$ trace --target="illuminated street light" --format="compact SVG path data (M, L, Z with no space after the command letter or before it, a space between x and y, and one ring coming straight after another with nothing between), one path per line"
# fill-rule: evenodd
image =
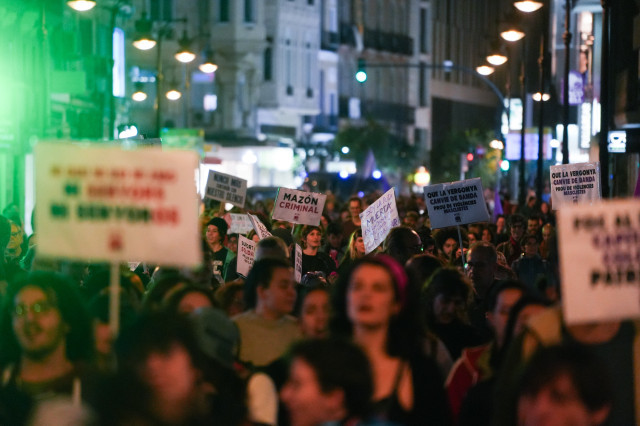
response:
M430 178L431 178L430 174L426 169L424 166L420 166L414 175L414 182L416 186L422 187L428 185L430 182Z
M141 102L147 99L147 95L145 92L141 91L137 91L132 94L132 99L137 102Z
M182 93L176 89L170 89L166 94L166 98L172 101L174 101L180 99L182 95Z
M548 101L550 99L550 95L547 93L542 94L539 92L535 92L537 93L532 94L532 99L537 102L540 102L541 100L544 102Z
M487 65L481 65L476 68L477 73L484 76L490 75L496 70L492 67Z
M344 146L341 148L341 152L344 154L348 154L350 151L349 147L348 146Z
M191 42L187 35L186 28L183 32L183 35L179 41L178 41L180 48L176 54L175 53L175 57L179 62L186 63L190 63L196 58L196 54L191 51L190 46Z
M486 57L487 63L488 61L491 65L498 66L499 66L507 62L508 59L507 56L499 53L495 53Z
M524 32L516 29L510 29L500 33L500 36L505 40L510 42L514 42L519 40L523 38L526 34Z
M96 5L96 1L94 0L68 0L67 5L73 9L80 12L84 12L93 9Z
M491 148L499 150L503 150L504 149L504 145L502 141L495 139L494 139L489 144Z
M149 50L156 46L156 41L153 37L151 33L152 32L153 22L144 16L135 22L135 26L136 34L133 42L132 43L137 49L142 50Z
M521 0L523 1L518 1L514 2L514 6L519 10L525 13L529 13L534 12L541 8L543 5L543 3L539 1L529 0Z
M204 61L203 63L199 65L199 69L204 73L209 74L214 73L218 68L218 66L214 63L213 58L213 51L209 49L205 52L204 57Z

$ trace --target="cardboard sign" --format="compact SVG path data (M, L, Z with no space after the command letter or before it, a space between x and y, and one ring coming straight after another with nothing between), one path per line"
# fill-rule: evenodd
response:
M579 205L567 205L557 212L561 272L563 310L566 323L572 324L636 318L640 317L640 200L632 199L599 202L587 209Z
M297 283L300 283L302 278L302 249L300 245L296 244L295 245L295 258L294 278Z
M150 148L128 151L115 147L83 146L60 143L40 143L35 148L36 192L36 220L38 232L38 253L47 256L94 261L126 262L136 258L136 261L179 266L195 266L202 262L198 221L198 198L193 177L199 163L196 152Z
M359 216L361 220L361 224L366 253L368 254L381 244L391 229L400 225L400 221L396 205L395 192L392 188L373 203L363 212Z
M210 169L208 177L207 186L205 192L205 197L229 203L239 207L243 208L245 203L247 187L247 181L230 175L211 170Z
M253 241L248 239L242 235L239 235L238 243L237 264L237 271L241 276L247 277L250 270L254 262L256 246L257 244Z
M272 235L268 230L262 223L257 216L251 214L247 214L253 226L253 228L258 236L260 240L264 238L268 237Z
M228 234L236 233L239 234L245 234L245 235L253 229L253 225L250 219L247 214L240 214L230 213L229 216L230 222L231 222Z
M425 199L432 229L441 228L478 222L489 221L489 214L486 207L481 179L479 178L441 184L431 185L424 188Z
M284 188L280 188L274 203L274 209L272 218L278 220L284 220L293 223L318 226L320 220L326 199L326 194L313 193Z
M600 176L600 165L598 161L593 163L584 163L550 166L552 206L554 210L558 210L569 204L592 204L601 199Z

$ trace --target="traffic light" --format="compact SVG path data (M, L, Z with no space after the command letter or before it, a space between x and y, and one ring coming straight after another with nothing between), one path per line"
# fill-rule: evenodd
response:
M356 81L360 82L358 83L363 83L367 80L366 63L365 59L361 58L359 58L357 64L357 71L355 75Z

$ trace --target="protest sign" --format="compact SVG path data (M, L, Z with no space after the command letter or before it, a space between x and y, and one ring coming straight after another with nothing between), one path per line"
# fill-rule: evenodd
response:
M425 199L432 229L454 226L478 222L489 221L489 214L486 207L481 179L479 178L472 179L454 182L431 185L424 188Z
M550 166L552 207L557 210L569 204L591 204L601 199L600 178L600 165L598 161L593 163L581 163Z
M247 181L227 174L211 170L210 170L208 175L207 186L205 192L205 197L229 203L239 207L243 208L245 203L247 187Z
M242 235L239 235L238 243L237 262L237 272L246 278L254 262L256 243L253 241L248 239Z
M326 199L326 194L313 193L284 188L280 188L274 203L273 219L287 221L293 223L318 226L320 220Z
M361 225L365 247L365 252L368 254L381 244L391 229L400 225L399 217L396 205L395 192L392 188L367 208L364 212L360 213Z
M127 262L131 259L141 262L181 266L196 266L202 259L198 221L198 200L193 177L199 163L196 152L149 148L127 151L117 147L83 146L61 143L39 143L35 148L36 192L36 220L38 232L38 255L96 261Z
M294 259L295 261L294 266L295 264L294 273L294 278L297 283L300 283L302 278L302 249L300 245L296 244L295 245L295 255Z
M229 216L231 223L230 228L228 233L231 234L235 233L240 234L246 234L254 228L251 221L247 214L238 214L230 213Z
M558 211L558 235L562 289L562 299L565 321L570 324L616 320L640 317L640 200L633 199L598 202L586 210L584 206L568 204Z
M251 214L247 214L253 226L253 228L256 232L260 240L264 238L268 237L272 235L264 225L259 219L257 216Z

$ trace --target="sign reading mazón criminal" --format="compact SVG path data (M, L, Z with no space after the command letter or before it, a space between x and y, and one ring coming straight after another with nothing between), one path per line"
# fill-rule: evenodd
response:
M586 208L585 206L568 204L557 212L559 253L560 257L563 309L566 322L570 324L618 320L640 317L640 200L636 199L602 201Z
M391 188L377 200L368 207L364 212L360 213L361 224L366 253L369 253L376 249L384 240L391 229L400 225L400 222L395 199L395 190Z
M287 221L293 223L318 226L320 220L326 199L326 195L322 194L295 190L280 187L274 204L273 219Z
M198 198L193 178L199 160L195 152L150 148L129 151L114 147L73 145L66 143L39 143L35 148L36 192L36 220L38 232L38 253L45 256L116 262L132 260L179 266L194 266L202 262L198 223Z
M489 217L484 198L482 183L480 177L461 181L431 185L424 188L425 199L432 229L434 229L478 222L488 221Z

